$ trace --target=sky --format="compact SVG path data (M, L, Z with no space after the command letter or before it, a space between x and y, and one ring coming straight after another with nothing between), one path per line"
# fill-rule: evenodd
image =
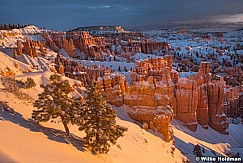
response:
M243 22L243 0L138 0L63 0L0 0L0 23L10 23L33 24L39 27L45 27L49 29L62 30L67 30L82 26L101 25L118 25L127 26L150 25L162 24L178 22L203 22L207 21L211 22L215 21L226 22Z

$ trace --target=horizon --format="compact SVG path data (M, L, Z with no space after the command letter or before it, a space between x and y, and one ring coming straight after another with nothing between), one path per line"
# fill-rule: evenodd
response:
M144 0L137 2L132 1L104 0L95 0L89 1L85 0L81 2L77 0L68 1L66 0L57 1L59 0L49 1L45 0L38 2L28 0L18 1L13 0L14 3L10 3L6 1L1 2L0 11L1 16L0 21L1 24L8 23L14 24L18 23L23 24L33 24L39 27L44 27L49 29L62 30L66 31L77 27L90 26L116 25L125 26L141 26L165 24L176 23L205 23L209 22L232 23L239 23L243 22L243 12L241 11L243 7L243 1L239 0L214 0L213 2L209 0L201 0L197 1L191 0L175 0L171 1L165 0L161 1L155 0L148 2Z

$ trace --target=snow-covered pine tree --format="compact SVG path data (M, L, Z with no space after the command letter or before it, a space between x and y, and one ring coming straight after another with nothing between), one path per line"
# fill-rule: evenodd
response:
M70 134L68 126L69 123L74 124L80 125L82 124L82 120L80 116L81 108L80 98L75 99L70 93L71 93L70 85L68 80L62 80L60 75L55 74L50 76L51 83L46 85L41 85L41 86L44 90L40 95L39 93L38 98L39 99L34 102L34 107L37 107L37 110L33 110L32 114L32 118L38 122L45 122L51 120L52 120L53 123L55 118L56 120L58 117L61 121L64 127L67 134L68 135Z
M88 90L87 94L88 94L87 98L86 103L83 107L82 115L84 122L84 124L79 128L82 132L83 129L86 133L84 146L87 150L88 149L97 154L103 154L108 152L110 148L110 144L116 144L117 139L122 136L125 131L127 131L127 128L117 125L115 119L117 115L116 114L115 110L112 109L111 105L107 104L105 98L98 89L98 87L96 83L94 83Z
M33 79L30 77L29 76L25 82L25 88L28 89L36 86L36 84L34 80L35 79Z

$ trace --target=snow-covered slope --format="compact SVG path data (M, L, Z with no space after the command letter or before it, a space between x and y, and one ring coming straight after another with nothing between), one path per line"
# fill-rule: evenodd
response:
M23 28L18 29L14 29L12 30L17 32L18 32L18 31L24 34L37 34L41 32L42 30L37 27L33 25L29 25Z
M6 111L0 111L0 156L5 160L21 162L85 162L89 163L94 162L112 162L116 163L131 162L180 162L184 157L177 148L174 153L174 158L171 154L172 143L166 143L160 138L146 131L137 125L131 122L117 118L118 124L128 127L128 131L126 132L124 137L118 139L117 145L111 147L110 152L106 155L96 156L84 150L82 146L84 133L80 132L76 126L70 126L72 136L67 138L66 139L63 127L60 123L53 123L49 122L45 123L37 124L31 119L30 119L33 108L32 103L17 99L13 94L6 92L2 89L0 89L0 101L6 102L10 107L14 109L16 113L12 114ZM35 75L40 75L45 76L45 73ZM34 72L30 76L35 77ZM35 93L39 92L37 89Z
M4 46L9 48L10 47L12 48L17 46L17 41L23 41L23 43L25 39L38 40L44 41L44 38L39 34L44 31L42 30L37 27L33 25L32 25L22 28L18 29L6 30L0 30L0 46L4 45Z
M33 25L28 25L28 26L21 28L17 29L5 30L0 30L0 34L4 33L13 32L13 33L26 35L27 34L37 34L42 32L44 30L42 30L37 27Z
M243 144L242 140L243 136L243 124L235 125L237 124L230 124L228 130L230 134L229 135L221 134L218 132L209 127L210 128L206 129L202 128L199 124L196 132L194 132L190 130L181 124L182 123L176 120L173 120L172 123L175 139L175 147L182 151L183 154L189 158L190 162L195 162L195 155L193 155L193 147L198 144L205 149L205 153L202 155L207 156L227 156L226 154L239 152L239 153L242 158L243 154Z
M161 137L152 132L150 133L144 130L133 122L126 113L124 107L115 108L120 118L117 119L118 124L128 127L128 131L126 132L124 137L120 138L117 145L112 147L108 155L96 156L85 151L82 147L82 138L85 134L77 130L77 126L70 126L72 136L66 139L62 124L42 123L39 125L31 120L31 113L34 108L31 103L17 99L13 94L5 92L2 88L4 88L0 83L0 100L5 102L17 112L14 115L5 111L0 111L0 157L2 162L90 162L174 162L181 162L185 160L185 156L189 158L192 163L196 157L192 153L194 145L199 144L205 148L205 155L210 156L220 155L224 156L230 152L238 152L242 155L242 149L243 145L241 140L243 136L243 124L237 125L230 124L229 130L230 135L223 135L211 129L206 130L199 126L197 131L193 132L189 130L178 121L173 120L172 124L174 128L175 142L176 142L173 157L171 153L172 143L165 143ZM27 70L30 66L14 59L1 52L0 68L7 66L17 72L16 79L25 81L27 77L33 78L37 85L35 88L23 91L29 94L35 99L42 90L38 85L48 83L48 78L52 73L49 71L41 71L22 73L15 66L16 62L22 70ZM77 81L64 77L62 79L68 79L72 85Z
M31 71L32 70L31 66L28 65L24 63L14 59L4 53L0 52L0 57L1 55L0 62L0 70L3 69L7 68L7 67L9 68L17 74L21 74L23 72L27 72L29 70Z

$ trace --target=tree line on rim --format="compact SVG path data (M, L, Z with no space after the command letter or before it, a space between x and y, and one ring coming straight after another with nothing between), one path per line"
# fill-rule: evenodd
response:
M18 29L23 28L29 25L20 25L19 23L17 24L0 24L0 30L5 30Z

